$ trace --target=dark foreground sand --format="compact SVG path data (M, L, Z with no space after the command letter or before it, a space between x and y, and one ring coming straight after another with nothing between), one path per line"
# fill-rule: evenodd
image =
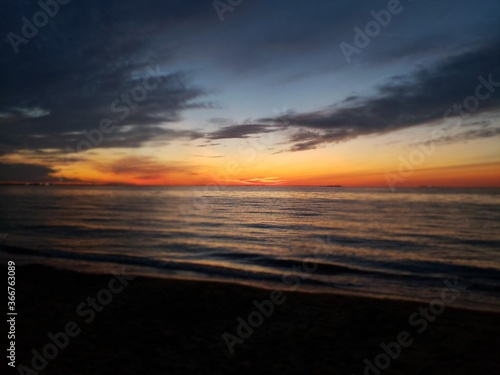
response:
M228 284L136 278L87 324L90 315L79 316L76 311L78 305L108 286L112 276L81 274L39 266L19 266L17 270L17 364L31 365L33 347L39 351L50 341L46 334L62 331L68 321L74 321L82 331L48 364L41 374L87 375L108 374L253 374L269 373L290 374L363 374L365 357L372 361L381 351L380 342L393 342L401 331L409 331L414 342L380 374L500 374L500 315L466 311L448 308L420 335L408 322L409 316L424 304L377 300L331 295L318 295L302 293L286 293L287 300L241 345L236 345L234 354L230 356L222 335L226 331L235 334L238 316L247 317L255 308L251 301L268 299L270 291ZM15 370L2 365L2 373L19 373Z

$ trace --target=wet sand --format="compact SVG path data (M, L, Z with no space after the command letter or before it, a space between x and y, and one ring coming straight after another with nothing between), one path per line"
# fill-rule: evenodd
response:
M232 356L223 337L225 331L237 337L238 315L245 319L257 309L253 301L270 300L270 291L245 286L217 283L157 279L141 277L110 282L115 276L84 274L37 265L17 266L16 305L18 313L16 327L16 364L32 368L32 348L41 353L50 340L47 334L62 332L70 321L75 323L69 330L75 337L68 336L67 347L58 350L57 357L48 361L41 374L87 375L108 374L254 374L267 373L296 374L364 374L366 357L372 364L383 350L379 344L394 342L403 331L408 332L405 343L412 339L410 346L402 347L400 355L390 361L388 368L367 370L366 374L500 374L500 314L462 310L448 307L421 334L416 331L422 326L409 324L409 316L429 304L333 295L285 292L285 302L274 306L274 312L263 320L248 338L235 344ZM86 301L88 297L96 297L101 290L100 299L108 305L96 302L99 312ZM379 356L379 364L385 366L384 358ZM19 373L8 367L8 373ZM283 295L275 300L282 301Z

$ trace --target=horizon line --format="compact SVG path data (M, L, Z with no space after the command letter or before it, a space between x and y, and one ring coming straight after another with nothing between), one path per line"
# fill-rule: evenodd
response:
M119 187L204 187L208 186L229 187L314 187L337 188L390 188L389 186L375 185L335 185L331 184L327 185L321 184L286 184L288 185L280 184L144 184L122 183L85 183L87 182L75 183L33 182L0 182L0 186L38 186L43 187L52 186L65 187L63 186L80 187L110 187L114 186ZM464 189L500 189L500 186L470 186L438 185L417 185L413 186L401 186L396 189L413 189L417 188L424 189L441 189L445 188Z

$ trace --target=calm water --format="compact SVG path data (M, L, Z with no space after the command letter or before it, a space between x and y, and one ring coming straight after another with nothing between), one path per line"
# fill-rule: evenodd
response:
M133 268L137 272L165 276L220 279L285 288L300 285L301 290L336 291L410 299L428 300L439 296L445 280L457 277L469 287L455 304L471 308L500 310L500 190L476 189L406 189L393 193L386 189L307 188L299 187L223 187L218 191L206 191L202 188L63 187L4 187L0 188L1 204L0 232L9 236L4 239L10 257L29 254L31 259L43 260L36 253L50 258L50 262L87 270L100 270L118 264ZM304 265L311 271L303 272Z

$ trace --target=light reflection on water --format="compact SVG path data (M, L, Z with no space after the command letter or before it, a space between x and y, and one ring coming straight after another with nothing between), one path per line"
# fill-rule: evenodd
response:
M471 307L500 309L500 191L488 189L406 189L393 193L386 189L362 189L295 187L223 187L207 191L202 187L137 188L131 187L4 187L0 187L2 212L0 231L9 235L7 244L22 249L47 249L61 251L51 255L56 257L78 254L78 259L105 262L145 265L150 273L177 274L263 283L281 283L281 275L315 253L318 241L323 244L319 251L324 253L318 268L303 285L309 289L358 291L389 296L424 298L435 296L445 278L460 276L471 286L463 303Z

